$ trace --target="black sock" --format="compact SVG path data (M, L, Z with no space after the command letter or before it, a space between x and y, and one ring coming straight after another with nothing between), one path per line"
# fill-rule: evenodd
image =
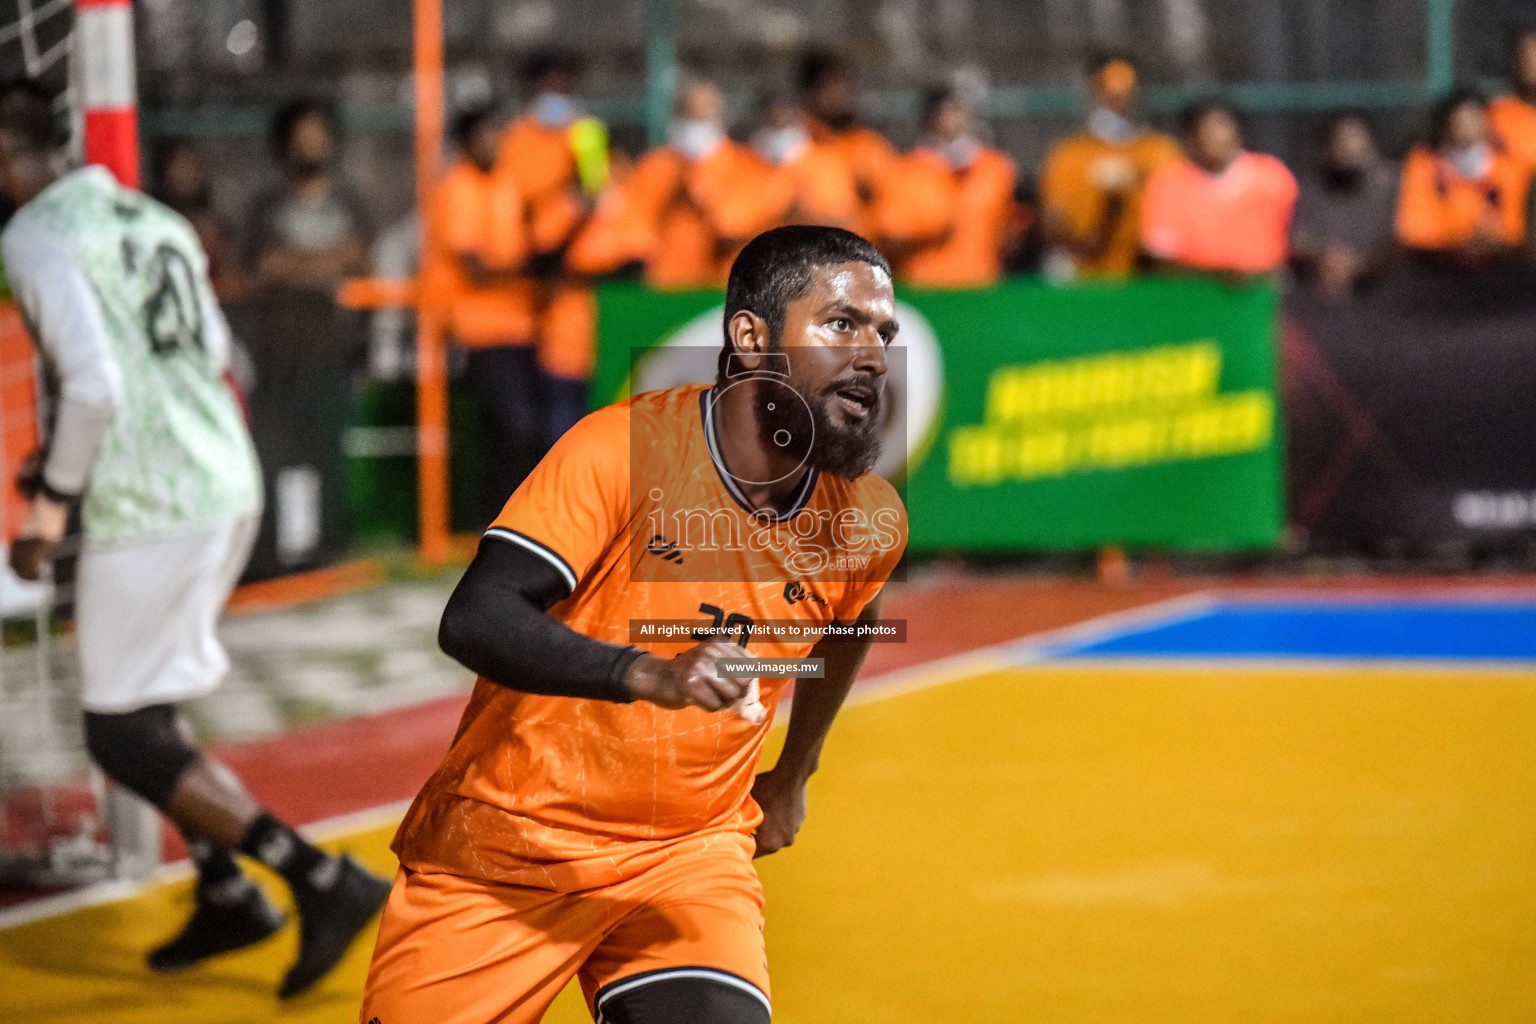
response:
M202 838L184 834L189 852L198 872L200 884L205 887L217 887L243 876L235 857L229 851Z
M292 885L313 888L328 888L335 878L335 871L330 869L331 858L308 842L292 829L268 813L263 812L251 825L240 845L240 850L278 872Z

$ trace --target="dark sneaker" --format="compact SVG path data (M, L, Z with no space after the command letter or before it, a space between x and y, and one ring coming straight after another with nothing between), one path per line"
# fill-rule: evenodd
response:
M282 927L286 918L267 898L259 886L243 876L212 886L198 886L193 916L178 936L149 955L148 964L155 971L172 971L187 968L211 957L246 947L266 939Z
M301 933L298 957L279 989L279 997L290 998L308 990L340 960L356 936L383 907L391 888L389 882L366 871L347 855L327 860L313 872L311 882L294 886L293 891L299 914Z

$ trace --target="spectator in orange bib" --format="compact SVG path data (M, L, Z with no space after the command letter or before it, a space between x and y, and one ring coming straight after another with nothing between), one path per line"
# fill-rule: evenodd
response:
M497 164L514 178L524 199L531 254L529 272L535 284L537 358L545 393L544 430L551 443L586 412L586 384L593 362L595 314L590 288L568 263L568 252L591 211L592 202L608 183L606 126L583 112L575 96L580 66L573 56L552 52L536 55L525 69L531 96L525 113L514 121L500 142Z
M731 140L726 133L723 99L715 86L703 80L693 80L680 91L667 145L646 154L592 231L597 237L583 237L578 247L615 269L629 261L643 262L645 281L656 288L680 288L722 285L732 260L749 238L777 224L787 207L788 193L776 180L779 174L748 147Z
M1526 27L1511 35L1509 50L1509 63L1512 92L1494 99L1489 105L1488 116L1494 134L1505 151L1529 171L1536 174L1536 27Z
M897 150L882 134L859 122L856 112L856 87L852 65L839 54L823 51L809 54L801 61L798 77L807 128L814 139L840 153L852 169L863 221L866 227L872 227L875 202L887 176L894 168L899 158Z
M1177 142L1137 121L1138 72L1130 57L1116 55L1098 59L1090 68L1093 107L1082 130L1059 143L1046 158L1040 186L1047 251L1045 267L1050 276L1063 279L1079 276L1126 276L1136 267L1141 253L1140 223L1142 196L1153 171L1180 158Z
M425 299L441 311L451 338L468 352L467 378L482 403L482 499L486 521L494 517L505 497L531 466L538 445L537 376L533 345L535 317L533 286L524 273L528 251L523 204L515 181L495 164L498 123L493 109L486 105L461 114L453 126L458 156L436 192L427 231L428 245L424 269Z
M1429 144L1415 146L1403 165L1396 222L1398 240L1411 249L1436 252L1462 263L1480 263L1521 245L1526 238L1530 172L1504 149L1490 131L1484 97L1471 90L1458 90L1439 103L1434 113Z
M767 164L781 172L773 186L783 191L785 208L780 220L785 223L815 224L853 229L862 220L862 210L851 163L836 146L814 140L807 127L804 114L794 103L782 97L768 99L763 107L758 128L751 137L751 146Z
M877 209L879 229L899 278L922 287L981 287L999 280L1012 224L1016 167L1010 156L982 144L975 133L969 112L952 89L931 91L923 104L923 142L896 165L881 193Z
M1289 227L1299 188L1291 172L1274 156L1245 151L1236 111L1216 101L1192 106L1182 117L1186 159L1164 165L1152 175L1143 203L1142 240L1147 253L1162 264L1245 277L1268 274L1280 268L1287 260Z

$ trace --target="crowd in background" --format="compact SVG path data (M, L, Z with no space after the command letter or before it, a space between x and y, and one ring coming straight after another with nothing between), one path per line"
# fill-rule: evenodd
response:
M718 86L698 77L680 85L666 144L639 155L610 145L605 126L583 110L579 62L562 53L540 56L525 69L529 100L510 124L487 102L451 116L452 157L422 224L421 295L464 353L493 437L529 442L485 447L503 461L490 478L516 477L514 452L558 436L584 411L594 348L596 280L627 276L664 289L722 285L733 256L750 237L777 224L816 223L844 226L877 242L905 284L941 288L987 286L1012 271L1037 270L1054 280L1116 278L1162 268L1246 278L1291 270L1302 284L1344 299L1406 254L1470 268L1520 254L1527 245L1536 150L1536 30L1511 40L1509 93L1490 102L1474 90L1455 90L1433 110L1429 133L1397 167L1386 158L1367 115L1341 111L1327 122L1316 165L1297 176L1277 158L1245 149L1241 112L1222 102L1200 102L1182 113L1178 139L1153 129L1140 113L1138 64L1128 55L1105 55L1089 66L1090 109L1079 131L1057 143L1034 174L994 147L961 91L941 87L924 95L918 144L904 154L858 118L855 68L833 53L812 54L803 61L794 91L766 97L735 137ZM189 216L205 239L221 296L234 297L272 287L332 292L346 277L366 272L373 228L366 207L335 167L336 123L327 105L297 102L279 113L271 138L283 179L255 203L240 244L210 210L207 182L192 148L173 144L161 156L155 183L162 197Z

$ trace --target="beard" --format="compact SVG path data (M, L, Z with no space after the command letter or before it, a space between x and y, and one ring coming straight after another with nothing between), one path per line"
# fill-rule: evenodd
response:
M857 479L874 466L883 449L878 429L885 402L876 377L856 373L843 376L816 390L793 378L789 385L805 402L773 400L776 388L757 388L754 401L755 415L761 442L769 451L786 449L805 451L805 463L817 470L848 480ZM838 390L852 385L863 385L878 397L864 420L845 425L835 423L828 409ZM782 430L790 437L807 439L804 447L780 444L774 439Z

